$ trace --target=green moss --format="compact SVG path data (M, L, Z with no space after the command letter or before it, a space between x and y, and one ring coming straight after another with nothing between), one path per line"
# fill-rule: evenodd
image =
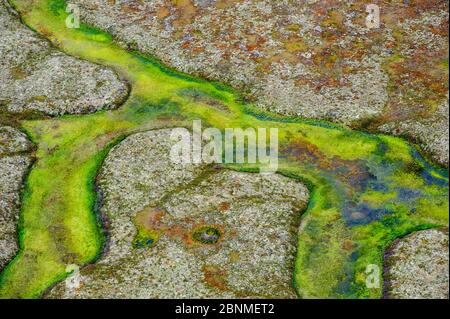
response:
M53 0L55 1L50 1L48 2L49 6L50 9L53 14L58 15L65 11L67 4L66 6L66 1L62 0Z
M13 79L18 80L24 79L25 78L29 76L30 75L19 66L17 66L10 69L10 73L13 78Z
M27 103L40 102L45 102L47 100L47 96L39 95L41 96L35 96L27 100Z

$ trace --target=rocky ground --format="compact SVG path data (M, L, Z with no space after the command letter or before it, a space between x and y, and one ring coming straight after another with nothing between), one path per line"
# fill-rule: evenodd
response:
M17 238L17 226L20 204L20 195L22 188L24 177L31 163L31 153L32 146L25 134L11 127L4 126L0 126L0 272L9 261L14 256L18 249Z
M262 108L286 115L330 120L359 128L406 136L419 143L436 162L448 166L448 1L406 1L394 4L386 1L377 1L382 11L381 29L368 29L365 24L365 1L173 0L68 0L80 6L83 20L114 34L121 45L150 53L176 69L216 80L224 81L245 92L245 97ZM47 293L48 298L145 298L216 297L221 298L250 297L295 298L292 282L300 212L306 208L309 193L302 184L278 175L267 176L234 172L210 166L176 166L167 158L170 145L169 129L133 135L114 148L109 154L97 182L104 201L101 209L109 236L107 249L98 263L85 267L78 273L76 264L68 267L76 272ZM50 46L48 42L23 26L4 2L0 0L0 219L0 271L17 251L17 224L23 179L32 160L32 146L25 135L7 123L16 116L78 114L117 107L126 96L128 88L113 71L63 54ZM395 242L386 254L386 298L448 298L448 231L429 230L415 233Z
M32 113L42 113L48 115L54 115L88 113L116 107L126 98L128 89L125 83L121 82L117 76L112 70L68 56L51 47L48 42L21 24L19 19L13 15L8 5L2 0L0 4L0 57L0 113L11 113L15 114Z
M448 166L448 1L439 0L425 1L375 1L381 9L381 28L369 29L366 24L366 1L358 0L346 1L298 0L294 1L244 0L156 0L152 1L130 0L70 0L67 2L80 6L82 19L112 33L122 45L150 53L176 69L228 83L246 92L246 97L265 109L283 114L330 120L359 128L406 136L420 144L438 163Z
M170 162L170 129L137 134L129 137L113 149L108 156L99 178L99 185L103 198L102 212L107 218L107 226L110 237L107 251L96 264L86 267L51 290L47 297L56 298L179 298L184 297L201 298L267 297L278 298L292 298L296 297L292 284L297 241L297 232L300 213L305 209L309 194L306 188L298 182L278 175L264 175L235 172L214 167L187 165L183 167Z
M390 298L409 299L449 299L449 235L448 230L429 230L416 232L402 239L396 241L385 254L385 263L386 297Z

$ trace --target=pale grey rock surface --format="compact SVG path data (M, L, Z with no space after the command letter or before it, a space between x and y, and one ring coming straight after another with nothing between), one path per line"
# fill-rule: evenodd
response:
M301 183L279 175L264 175L236 172L203 165L178 165L171 162L169 155L171 145L170 130L160 130L132 135L112 149L106 160L99 177L99 187L103 196L102 212L107 216L110 239L107 250L98 262L82 269L77 276L78 285L71 284L74 280L73 275L50 291L47 297L54 298L219 298L254 297L295 298L296 294L292 286L300 214L305 208L310 193ZM159 239L151 245L136 246L134 241L141 227L158 233ZM194 234L203 227L212 227L221 234L209 244L198 242Z
M394 242L385 255L385 289L387 298L402 299L449 299L449 235L448 230L432 230L419 231L405 237Z
M5 266L12 259L18 250L17 237L17 224L19 216L20 200L20 194L22 190L22 183L25 176L31 163L31 156L30 152L32 147L25 134L11 127L0 127L0 272Z

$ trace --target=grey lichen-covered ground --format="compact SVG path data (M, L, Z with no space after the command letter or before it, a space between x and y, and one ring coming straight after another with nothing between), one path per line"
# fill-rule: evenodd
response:
M32 146L25 134L11 127L0 126L0 270L2 270L15 254L18 250L17 237L17 225L20 203L20 194L22 187L24 177L31 163L31 153Z
M279 175L264 175L236 172L215 167L187 165L182 167L171 162L169 156L171 146L169 129L136 134L129 137L113 149L108 156L99 178L99 185L103 198L102 212L107 218L107 227L110 237L107 250L96 264L86 267L52 289L47 296L51 298L187 298L213 298L256 297L291 298L296 297L292 284L297 241L298 224L301 212L305 209L309 195L307 190L301 183Z
M149 53L159 58L165 63L179 70L226 82L246 92L246 96L264 109L288 115L331 120L358 128L406 136L419 143L438 163L448 166L448 1L439 0L417 1L377 1L381 11L381 28L369 29L366 24L368 2L363 0L341 1L299 0L294 1L246 0L155 0L151 1L129 0L69 0L68 2L79 6L83 20L113 34L122 45Z
M54 115L88 113L104 109L118 107L127 96L128 88L112 70L68 56L56 50L45 40L21 24L19 18L14 16L6 3L2 0L0 4L0 100L0 113L26 113L37 112L49 115Z
M429 230L416 232L402 239L397 240L386 253L385 258L386 267L385 271L386 289L386 297L390 298L409 299L449 299L449 238L448 229L445 230Z

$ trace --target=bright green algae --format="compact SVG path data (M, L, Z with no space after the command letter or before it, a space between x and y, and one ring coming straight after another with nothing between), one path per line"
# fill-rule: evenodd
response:
M272 127L279 129L280 158L279 173L303 181L311 191L310 203L301 221L294 283L300 298L380 298L383 288L370 289L366 287L366 267L372 263L382 268L383 251L394 239L416 230L448 225L448 173L425 162L414 148L399 138L371 135L338 127L332 124L308 120L290 119L259 111L251 105L241 104L238 93L219 84L207 82L170 70L151 58L121 48L114 44L110 35L85 25L78 29L67 29L64 22L66 17L64 1L22 1L12 2L28 26L46 37L63 52L96 63L111 67L130 84L132 90L127 102L117 110L81 116L68 116L47 120L23 121L22 126L37 145L36 162L27 179L20 220L19 253L0 276L0 297L5 298L37 298L50 286L66 277L66 266L70 264L81 265L96 261L101 251L105 237L95 212L96 198L94 184L96 174L109 149L122 138L136 132L161 128L184 126L190 127L193 119L201 119L205 125L221 128ZM234 169L252 172L259 170L256 165L230 165Z

